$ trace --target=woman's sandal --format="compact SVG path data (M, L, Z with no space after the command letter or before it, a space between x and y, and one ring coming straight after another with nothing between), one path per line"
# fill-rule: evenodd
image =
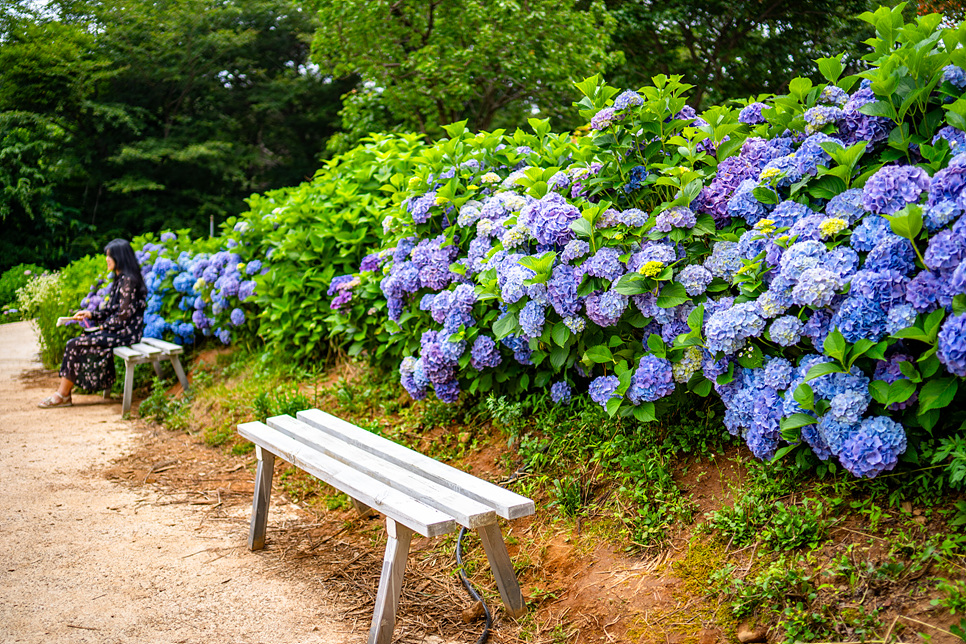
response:
M54 394L46 398L39 403L38 407L46 409L52 408L73 406L70 393L65 397L55 392Z

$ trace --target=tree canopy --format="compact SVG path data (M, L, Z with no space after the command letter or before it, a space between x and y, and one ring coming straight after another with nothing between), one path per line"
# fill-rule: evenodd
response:
M597 0L580 10L573 1L531 0L519 3L508 0L328 0L321 3L319 26L313 42L313 59L324 69L339 77L357 73L366 83L358 94L347 96L348 122L379 122L372 109L385 109L382 118L401 127L434 135L442 131L439 126L465 119L473 130L519 124L532 114L560 119L576 97L573 82L607 69L620 62L620 54L608 50L615 23Z
M241 211L249 194L299 182L315 172L325 140L337 129L340 99L355 79L337 82L319 73L307 58L316 17L293 0L235 0L229 4L212 0L111 0L92 2L67 0L46 5L42 12L21 1L0 10L0 180L0 213L4 244L0 267L28 260L55 264L100 247L107 239L170 227L206 230L210 215L219 220Z

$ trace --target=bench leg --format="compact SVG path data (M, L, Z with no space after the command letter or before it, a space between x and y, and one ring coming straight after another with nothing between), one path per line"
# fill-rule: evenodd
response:
M507 613L514 618L521 617L526 611L526 605L498 524L493 523L476 528L479 535L493 573Z
M362 518L363 517L367 516L373 512L372 508L352 497L350 497L353 506Z
M179 358L177 355L171 355L170 360L180 383L183 391L187 391L189 388L189 384Z
M123 396L122 409L122 415L126 415L130 411L132 403L134 372L136 365L125 361L125 372Z
M156 375L159 380L163 379L162 378L162 371L160 365L160 360L157 359L152 361L152 365Z
M371 644L391 644L405 567L408 557L413 531L407 527L387 518L387 531L389 536L376 599L373 619L367 642Z
M259 550L264 547L267 522L275 459L275 455L259 446L256 446L256 453L258 458L250 529L249 544L250 550Z

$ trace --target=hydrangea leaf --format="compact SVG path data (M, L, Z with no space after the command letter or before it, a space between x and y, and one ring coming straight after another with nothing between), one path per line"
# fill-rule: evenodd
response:
M621 405L621 399L618 397L612 397L607 401L606 406L606 410L609 416L613 417L617 412Z
M921 231L923 223L922 214L922 210L919 206L911 205L905 208L894 215L884 215L889 222L891 228L894 233L908 240L915 240Z
M920 365L919 369L923 378L930 378L938 371L941 366L941 362L935 354L931 354L924 359L920 359L919 363Z
M614 287L615 291L622 295L629 296L644 294L650 290L644 277L637 273L628 273L620 278Z
M593 363L609 363L614 362L614 357L611 351L607 346L600 345L592 347L585 352L585 359Z
M819 58L817 61L820 72L826 80L833 84L840 78L844 70L841 60L843 53L833 57L827 57Z
M924 323L923 329L926 335L930 339L927 341L934 344L945 316L945 309L938 309L932 312L926 319Z
M659 358L666 358L667 348L661 336L651 333L647 339L647 345L652 354Z
M952 302L952 307L953 315L957 316L961 315L966 312L966 294L960 294L953 297Z
M873 399L880 404L884 405L888 405L890 383L882 380L875 380L869 383L869 391Z
M564 347L571 336L571 332L567 327L565 323L561 321L555 324L552 330L552 338L559 347Z
M806 376L805 380L808 381L833 373L842 373L843 369L838 365L831 363L823 363L812 366L809 370Z
M711 393L713 389L713 383L698 372L691 378L687 384L689 390L702 397L708 397Z
M935 410L943 408L950 404L958 391L959 383L957 378L939 378L928 381L922 388L919 395L919 409L918 414L921 416L931 410Z
M793 393L793 397L800 406L807 410L814 410L814 393L812 387L806 383L802 383L797 387Z
M662 286L661 290L656 302L658 307L665 308L672 308L690 300L683 285L678 282L670 282Z
M911 381L907 379L898 379L890 385L887 397L885 404L886 406L907 401L916 391L916 385Z
M899 365L900 371L906 378L914 383L917 383L923 381L919 373L910 361L902 361Z
M656 420L655 410L655 406L653 402L645 402L633 409L633 415L638 421L646 423Z
M757 187L753 189L753 194L758 201L764 204L769 204L774 205L778 204L780 200L778 194L770 188L762 187Z
M737 360L742 367L753 369L757 369L763 364L764 356L760 348L756 345L752 345L739 352Z
M569 356L569 349L559 346L558 347L554 347L550 354L550 361L555 371L559 371L565 364Z
M823 344L824 354L842 363L845 363L846 347L846 342L841 332L837 328L827 336Z
M801 413L796 413L782 420L781 425L781 430L794 430L817 422L816 418L810 415Z

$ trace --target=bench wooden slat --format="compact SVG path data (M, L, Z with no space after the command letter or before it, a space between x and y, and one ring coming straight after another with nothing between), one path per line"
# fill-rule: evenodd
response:
M131 349L149 357L160 356L164 352L160 348L141 342L130 345Z
M497 515L491 507L459 493L362 449L287 415L283 415L266 419L269 426L377 480L451 516L460 524L472 529L497 522Z
M144 355L128 347L116 347L113 351L115 355L125 360L135 359Z
M177 355L183 353L183 347L179 345L155 338L143 337L142 342L146 344L154 346L170 355Z
M498 515L506 519L513 519L533 514L535 510L534 501L445 464L351 424L343 420L317 409L297 412L297 418L306 423L408 470L415 471L436 483L493 508Z
M331 485L400 523L425 536L437 536L454 531L458 526L453 519L436 509L423 504L400 491L392 488L327 456L289 436L260 422L238 424L238 430L241 435L281 458Z

